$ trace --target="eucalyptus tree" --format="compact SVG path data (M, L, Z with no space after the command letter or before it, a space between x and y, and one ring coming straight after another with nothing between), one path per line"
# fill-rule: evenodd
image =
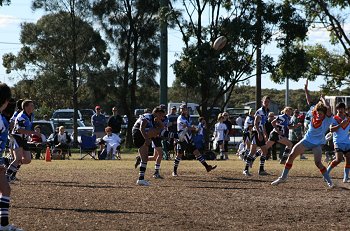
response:
M266 2L259 0L217 1L201 0L182 0L174 4L170 2L171 15L175 20L182 37L184 47L179 57L173 65L177 80L192 91L200 92L201 97L202 115L207 116L207 107L216 105L222 100L224 95L228 95L222 105L226 105L235 86L239 83L245 83L256 74L256 65L260 67L263 73L274 73L274 76L279 76L279 73L296 75L305 70L306 66L303 49L297 46L298 41L302 41L306 38L307 28L306 20L301 17L288 1L284 1L277 3L272 1ZM256 63L255 54L259 48L263 47L275 41L276 46L282 50L282 54L276 62L273 58L273 54L267 52L262 56L261 63ZM221 51L217 51L212 48L213 41L220 36L224 36L228 39L228 43ZM295 56L303 59L298 59L302 65L299 69L294 68L294 72L291 71L292 67L286 60L296 60Z
M116 62L113 65L117 74L115 78L114 83L116 98L120 100L120 106L128 117L128 125L126 145L131 147L131 129L135 120L133 112L139 102L151 95L158 97L158 90L159 86L155 79L156 73L159 68L157 62L159 58L159 1L149 0L96 0L93 4L93 12L101 26L103 32L110 43L111 48L116 50L112 60Z
M314 48L310 47L308 54L312 62L312 67L309 69L307 75L313 77L320 76L324 77L326 84L322 87L325 89L332 90L345 85L350 86L349 73L350 69L349 65L350 53L350 41L349 32L347 27L350 21L349 14L345 13L350 10L350 2L345 0L316 0L312 1L302 0L292 0L293 4L300 6L315 30L322 30L329 35L329 44L328 46L317 44Z
M20 40L23 46L17 55L11 54L5 54L3 57L3 64L7 69L7 71L18 70L26 72L26 78L31 78L42 84L37 85L37 94L42 94L41 98L45 101L49 97L52 99L68 99L69 105L74 107L76 113L78 106L78 90L80 86L86 83L86 79L92 71L99 70L103 65L107 65L109 59L109 55L106 51L107 45L102 39L99 33L94 30L90 23L77 16L75 1L34 1L34 7L41 8L51 12L57 12L45 15L35 23L22 23L21 30ZM75 112L74 119L74 135L75 142L77 137L77 115ZM64 3L68 4L60 6ZM50 105L54 107L58 105Z

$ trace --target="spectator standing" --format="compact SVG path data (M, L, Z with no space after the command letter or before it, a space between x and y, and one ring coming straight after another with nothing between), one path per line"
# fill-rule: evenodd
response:
M292 141L293 145L293 146L299 142L303 137L303 131L302 126L300 126L292 129L290 129L289 134L289 139ZM294 125L301 124L303 124L303 122L301 119L300 114L298 109L295 109L293 115L291 119L291 123ZM301 160L303 160L307 159L304 154L301 154L300 157Z
M170 132L177 133L177 119L178 117L177 110L176 106L173 106L169 114L167 114L168 122L168 131ZM163 159L168 160L170 159L169 152L170 150L174 150L174 153L176 153L175 146L176 139L173 138L166 140L168 145L166 154L163 150Z
M243 128L245 120L244 122L244 120L242 115L240 115L236 118L235 123L236 121L236 125L241 126L239 127Z
M222 112L223 120L224 118L223 122L226 126L226 130L224 136L224 142L223 146L224 158L226 161L228 158L228 143L230 139L230 136L232 132L232 124L230 120L228 112L224 112L223 114ZM241 127L242 129L243 127L244 122L242 117L238 117L241 118L242 123L239 125L237 125Z
M108 119L107 126L111 127L112 129L112 133L119 135L117 134L119 134L121 130L121 126L123 123L123 118L118 114L118 110L117 107L113 107L112 110L112 116Z
M104 115L102 114L101 113L101 108L100 106L96 106L95 109L95 113L91 118L91 123L93 126L93 131L96 136L96 138L101 138L103 137L105 133L106 119Z

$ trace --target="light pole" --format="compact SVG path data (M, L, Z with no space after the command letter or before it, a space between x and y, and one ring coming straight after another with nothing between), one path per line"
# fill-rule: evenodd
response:
M167 85L168 63L168 39L167 24L168 0L160 0L160 34L161 32L160 41L160 104L164 104L167 105L168 101L167 97L168 89Z

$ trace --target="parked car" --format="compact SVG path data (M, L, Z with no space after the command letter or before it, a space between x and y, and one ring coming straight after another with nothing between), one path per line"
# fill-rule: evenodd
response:
M74 109L59 109L55 111L54 111L53 115L51 119L52 120L70 119L72 119L73 121ZM81 113L79 109L78 111L78 120L83 120L82 114Z
M242 127L236 125L232 125L232 130L230 134L230 139L228 143L228 147L230 148L237 147L239 144L243 139L243 134ZM214 137L212 137L212 143L210 146L212 150L214 150L218 151L218 147L217 143L214 139Z
M55 128L59 127L60 126L64 126L66 131L71 134L72 134L74 129L73 128L73 119L55 119L51 122L53 122ZM77 128L81 127L85 127L85 125L82 120L77 120Z
M92 115L96 114L94 113L96 112L92 109L80 109L80 111L82 115L83 120L85 125L91 125L91 119Z
M34 130L34 128L36 125L40 125L41 129L41 133L45 135L47 139L53 132L54 134L55 127L54 129L54 125L52 121L42 120L36 120L38 121L33 121L32 124L32 130Z

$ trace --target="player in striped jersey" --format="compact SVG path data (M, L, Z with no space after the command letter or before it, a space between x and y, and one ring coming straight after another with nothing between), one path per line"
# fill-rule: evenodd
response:
M278 116L271 122L274 128L269 135L269 139L266 144L268 150L275 143L277 142L282 144L286 146L282 157L280 161L280 164L285 164L285 163L292 148L293 144L287 137L288 137L289 133L289 129L291 129L299 127L302 125L301 123L294 125L291 122L291 117L290 117L293 111L294 110L290 107L285 107L282 112L282 114Z
M190 117L188 113L188 109L186 104L182 104L180 107L180 114L177 120L177 127L179 134L185 134L184 138L179 140L179 142L177 145L177 155L174 161L174 169L172 175L174 177L178 176L178 172L177 171L179 163L180 162L183 155L184 151L194 154L197 160L201 162L206 169L207 172L214 170L217 166L208 165L203 157L199 151L196 147L193 142L192 133L192 131L196 130L196 129L191 123Z
M345 156L345 162L343 181L345 183L350 183L349 177L350 165L350 139L349 135L350 125L350 117L345 112L345 104L343 102L336 104L337 114L333 118L332 124L330 127L330 131L333 132L333 140L336 157L329 165L326 172L330 173L332 169L338 165L342 160Z
M9 181L13 181L16 180L16 174L22 164L29 164L31 161L31 155L28 144L28 137L31 135L35 135L41 137L41 134L32 130L32 122L34 117L33 112L35 108L32 100L27 99L22 102L22 106L23 110L18 114L15 120L14 127L11 133L14 139L13 147L15 156L15 158L9 166L6 172Z
M269 175L264 169L264 165L266 160L267 150L266 145L266 141L268 137L266 133L265 124L267 120L269 111L270 97L265 95L262 99L262 107L257 110L254 116L254 124L251 143L250 152L248 156L247 156L245 169L243 170L243 174L246 176L251 176L249 169L250 168L252 163L256 157L255 156L257 149L257 147L260 147L262 153L260 159L260 167L258 173L260 175Z

